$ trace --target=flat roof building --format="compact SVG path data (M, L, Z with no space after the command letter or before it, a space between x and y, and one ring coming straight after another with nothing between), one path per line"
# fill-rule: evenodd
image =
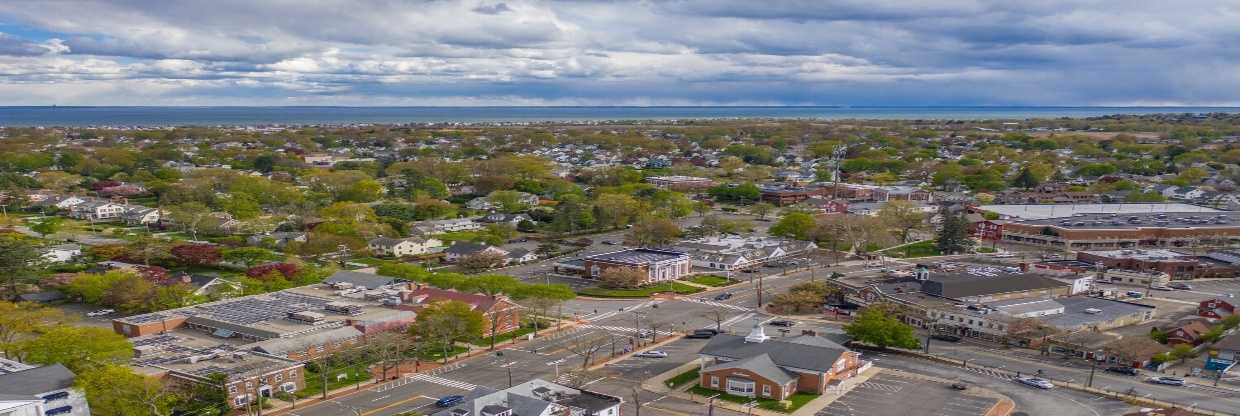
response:
M1219 211L1215 209L1182 203L1124 203L1122 204L1024 204L1002 205L978 205L977 210L998 214L1001 219L1014 219L1029 220L1067 217L1082 213L1125 214L1133 214L1171 212L1190 212L1200 214Z
M1207 244L1226 245L1240 243L1240 212L1192 212L1116 213L1080 213L1070 216L1013 221L1002 225L1002 238L1004 242L1044 246L1070 250L1090 250L1183 247Z

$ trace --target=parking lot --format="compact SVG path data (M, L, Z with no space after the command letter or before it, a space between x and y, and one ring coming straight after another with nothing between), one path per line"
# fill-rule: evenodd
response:
M845 395L818 412L817 416L896 416L919 415L964 416L982 416L996 403L998 399L971 395L967 392L954 391L946 384L881 373L854 388Z
M630 357L616 362L610 363L605 366L615 377L639 382L679 366L684 363L697 359L697 354L709 340L703 339L681 339L677 341L655 348L668 354L667 358L652 358Z

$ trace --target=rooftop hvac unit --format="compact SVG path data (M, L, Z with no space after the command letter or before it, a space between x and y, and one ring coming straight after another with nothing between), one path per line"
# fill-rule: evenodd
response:
M315 323L323 321L326 317L324 315L319 313L308 311L301 311L299 312L290 312L288 315L288 319L310 323Z
M347 282L338 282L331 284L332 285L330 286L336 289L351 289L355 286L351 283Z

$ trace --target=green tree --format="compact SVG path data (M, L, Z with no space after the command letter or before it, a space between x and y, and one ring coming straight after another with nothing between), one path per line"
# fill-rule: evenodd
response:
M37 282L44 270L42 266L46 263L40 244L36 241L16 234L0 235L0 261L0 274L7 285L10 297L16 299L20 294L19 285Z
M74 371L79 372L98 365L127 363L133 353L131 343L123 336L115 333L109 328L67 326L59 325L50 328L38 336L23 344L22 349L23 361L38 364L61 364Z
M1023 167L1016 177L1012 179L1011 185L1015 187L1026 189L1030 189L1039 185L1040 182L1035 174L1031 171L1029 167Z
M797 211L793 211L786 214L768 230L769 234L776 236L801 240L809 240L811 232L815 229L816 223L814 217L807 213Z
M975 242L970 237L968 233L968 225L963 213L957 214L943 210L941 211L942 221L941 226L936 239L936 245L940 252L944 254L958 254L968 252L973 246Z
M927 215L923 212L918 207L907 201L897 200L890 201L883 205L877 213L877 217L889 226L899 231L899 243L904 243L908 241L909 235L912 231L925 228Z
M522 193L517 191L505 190L499 190L491 193L487 198L500 212L511 213L521 212L529 209L530 205L522 201Z
M893 347L909 349L919 348L920 343L913 331L912 327L899 321L894 315L889 308L884 305L873 305L863 309L854 321L844 327L845 332L855 340L882 348Z
M670 244L676 240L681 234L681 228L673 221L666 218L648 218L632 226L626 236L626 241L641 247L658 247Z
M751 214L759 217L759 219L765 219L767 215L771 213L775 208L772 204L765 202L758 202L748 207L748 212Z
M1170 358L1180 360L1182 365L1186 360L1195 356L1196 352L1191 345L1185 344L1178 344L1169 352Z
M63 222L63 219L56 217L48 217L30 226L30 229L45 238L49 235L56 233L60 228Z
M284 258L282 255L263 248L255 247L239 247L237 248L227 248L222 251L222 257L226 262L241 264L250 267L257 265L278 261Z
M470 305L460 301L450 300L451 301L436 302L423 308L417 316L414 327L414 333L425 338L429 342L439 344L445 353L444 360L448 360L447 353L454 347L456 342L467 342L482 336L485 319L482 313L473 309Z
M601 227L620 228L631 223L639 213L641 205L637 199L629 195L616 193L606 193L599 196L596 200L594 206L595 213L594 216L598 219L598 223Z
M164 388L158 379L137 374L124 365L105 365L77 373L76 384L84 393L91 408L91 414L97 416L130 416L134 415L167 416L172 414L172 406L178 400L172 392Z
M39 304L26 302L14 303L0 300L0 349L4 354L6 358L14 358L20 351L23 341L30 339L53 325L63 324L69 320L61 309L45 307Z
M526 305L540 312L539 316L548 316L549 309L553 307L560 306L565 302L574 299L576 295L571 288L566 285L558 284L525 284L516 289L513 294L513 298ZM534 320L535 326L535 334L537 334L538 328L538 320L536 316Z

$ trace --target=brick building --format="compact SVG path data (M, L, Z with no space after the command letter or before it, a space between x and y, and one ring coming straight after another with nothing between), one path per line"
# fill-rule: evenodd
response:
M1166 273L1173 279L1179 280L1201 278L1229 278L1240 277L1240 267L1208 256L1200 256L1164 249L1126 249L1122 250L1085 251L1077 252L1077 260L1097 264L1101 264L1108 268L1141 271L1156 271Z
M675 175L676 176L657 176L647 177L645 181L660 189L667 189L677 191L700 191L717 185L713 180L707 178Z
M1227 301L1219 299L1209 299L1199 303L1197 315L1203 317L1215 319L1221 319L1232 315L1236 312L1234 305Z
M1002 227L1003 241L1007 242L1074 250L1089 250L1184 247L1206 245L1231 245L1240 243L1240 212L1168 212L1162 213L1124 214L1112 213L1090 213L1078 214L1068 217L1012 221Z
M644 283L649 283L676 280L689 274L691 270L691 259L688 254L676 251L638 248L605 253L556 264L555 271L563 273L574 273L590 279L596 279L609 269L616 268L627 268L640 270L644 272L646 276Z
M770 338L765 335L760 323L756 322L749 335L743 337L729 334L717 334L699 353L701 364L699 383L702 387L744 397L784 400L797 391L822 395L829 387L858 374L864 367L859 355L825 338L811 335L806 335L784 338Z

